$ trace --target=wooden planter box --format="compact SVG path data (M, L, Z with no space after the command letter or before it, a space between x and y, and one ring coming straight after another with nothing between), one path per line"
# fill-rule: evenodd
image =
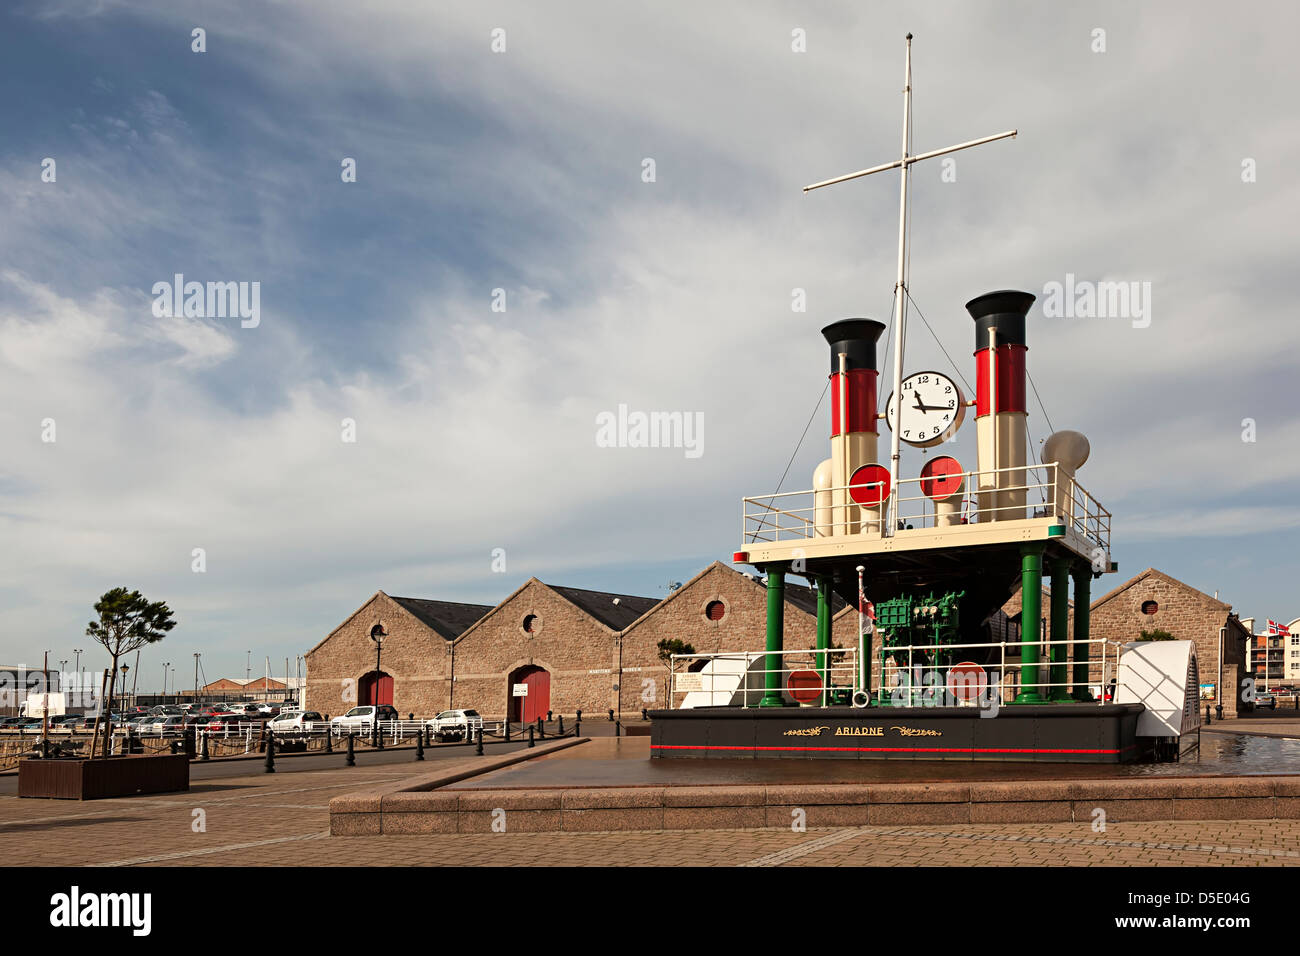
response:
M189 790L189 759L185 754L166 755L118 756L101 759L24 759L19 762L18 796L23 797L51 798L83 800Z

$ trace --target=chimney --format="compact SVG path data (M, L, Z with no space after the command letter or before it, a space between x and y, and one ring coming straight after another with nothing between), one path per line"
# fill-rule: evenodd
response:
M885 328L884 323L864 318L848 318L834 323L821 330L831 351L831 457L820 464L814 474L815 532L818 536L855 533L864 519L869 523L861 530L880 530L880 507L864 508L847 501L846 490L856 469L877 462L877 385L878 373L876 345Z
M980 522L1025 518L1026 404L1026 367L1025 318L1036 297L1028 292L1003 290L984 294L969 301L965 307L975 321L977 463L979 474L977 482L979 517Z

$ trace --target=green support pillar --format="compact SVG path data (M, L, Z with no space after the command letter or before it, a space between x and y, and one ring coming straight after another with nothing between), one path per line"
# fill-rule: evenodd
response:
M776 707L784 706L780 682L782 662L784 611L784 580L785 570L783 566L767 566L766 571L767 579L767 600L765 678L765 692L759 706Z
M1090 667L1090 645L1086 643L1090 635L1090 585L1092 577L1091 566L1084 564L1073 567L1075 613L1074 618L1074 640L1073 696L1077 701L1094 702L1090 689L1089 673Z
M1022 586L1021 635L1022 639L1020 681L1022 689L1013 703L1024 704L1039 704L1047 702L1036 685L1039 681L1039 643L1041 639L1041 605L1043 544L1022 545Z
M1068 683L1067 655L1069 628L1069 558L1055 557L1050 560L1051 578L1051 632L1049 680L1052 686L1048 695L1051 701L1066 701L1071 699Z
M817 594L817 611L816 650L825 651L831 646L831 623L830 578L819 576L815 579ZM829 688L830 679L829 653L817 654L817 665L822 681L823 688ZM821 700L823 707L829 703L828 696L824 689Z

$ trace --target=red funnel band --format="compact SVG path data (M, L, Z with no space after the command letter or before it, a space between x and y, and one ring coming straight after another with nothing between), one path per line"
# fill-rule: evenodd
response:
M1027 412L1025 384L1026 378L1025 354L1028 349L1023 345L1001 345L994 350L994 360L997 388L997 412ZM990 370L989 349L982 349L975 352L977 377L976 390L976 418L990 414Z
M847 376L845 403L848 411L848 427L845 431L841 429L841 373L831 374L832 438L847 432L877 432L877 418L876 389L878 373L875 369L855 368L848 371Z

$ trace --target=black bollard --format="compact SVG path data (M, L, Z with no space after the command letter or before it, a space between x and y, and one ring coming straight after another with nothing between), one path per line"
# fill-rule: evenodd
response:
M641 717L643 721L648 720L648 709L643 707L641 710Z
M509 719L504 722L504 740L509 743L511 739L511 731Z
M268 733L266 739L266 755L264 773L275 773L275 760L274 753L275 749L274 734Z
M1223 717L1223 706L1221 703L1216 705L1215 709L1215 713L1216 719L1222 721Z
M575 722L580 725L582 714L582 708L577 708L575 715Z
M204 733L201 739L199 761L205 762L210 760L209 751L209 733Z
M564 736L564 730L563 717L561 714L558 719L558 732L559 736Z
M545 738L545 729L543 721L540 715L537 719L537 728L538 736L543 739Z
M425 761L424 748L424 740L422 728L416 735L416 761Z
M581 711L579 710L575 718L575 723L574 730L575 736L581 736Z
M325 737L325 753L333 753L332 742L332 728L328 728Z
M483 727L479 726L477 733L477 737L476 754L480 756L484 755Z
M613 708L609 708L608 713L608 718L611 723L615 720L615 713Z
M1205 721L1207 724L1211 723L1211 706L1208 702L1205 707Z
M547 722L553 721L553 711L548 709L546 717Z
M189 726L184 732L184 751L187 757L193 760L196 754L195 729Z
M621 724L620 720L615 722L614 735L616 738L620 736L621 730Z
M528 747L535 747L534 732L534 727L530 723L529 728L529 738Z
M346 766L355 766L354 740L355 734L350 732L347 737L347 747Z

